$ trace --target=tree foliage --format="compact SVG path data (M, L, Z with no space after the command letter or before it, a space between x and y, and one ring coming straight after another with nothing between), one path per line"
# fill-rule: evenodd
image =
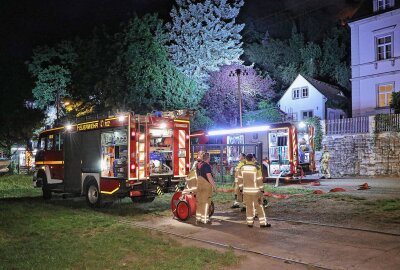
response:
M192 108L197 105L201 96L198 92L197 85L176 68L168 59L168 53L165 43L167 39L165 29L161 20L154 15L145 15L143 18L135 17L124 27L122 32L118 33L115 38L117 42L116 57L109 70L107 85L112 94L108 96L108 104L112 104L118 108L128 108L140 113L149 112L156 110L168 110L175 109Z
M278 122L282 121L282 116L278 109L271 101L267 100L263 100L258 103L259 110L252 111L250 112L246 112L243 116L243 122L247 125L253 125L269 123Z
M242 97L242 112L257 109L258 101L262 99L272 98L274 94L272 88L273 82L269 77L264 78L258 75L256 71L251 67L236 64L224 66L218 71L211 73L209 82L210 88L206 93L201 102L201 104L206 110L206 115L216 124L220 126L229 126L236 125L239 114L238 78L235 72L238 69L245 71L249 75L240 75L240 89Z
M71 81L71 69L75 64L77 56L71 42L62 42L51 48L47 46L39 47L34 49L32 58L28 65L28 69L29 71L35 79L35 86L32 91L35 101L35 105L39 108L43 109L51 105L58 105L56 103L61 101L65 97L69 95L68 91Z
M271 38L267 35L261 42L253 42L246 46L245 51L246 57L253 62L263 70L271 74L272 78L277 81L278 91L283 92L296 77L299 74L321 79L325 81L350 90L350 74L348 54L347 50L348 46L348 32L341 28L334 28L326 37L321 44L305 40L304 36L293 27L292 34L290 38L286 40L275 39Z
M234 63L241 63L239 57L243 54L240 31L244 28L244 24L236 24L235 20L244 2L243 0L217 0L219 1L205 0L200 1L194 0L176 0L177 6L172 8L171 15L172 23L167 24L170 42L169 49L173 63L183 72L205 89L209 73L217 71L220 66L227 65Z
M394 109L394 113L397 114L399 114L400 112L400 92L393 92L392 94L392 98L391 102L390 107Z
M31 84L30 79L23 62L18 59L4 58L0 58L0 111L0 148L4 149L7 155L10 155L11 146L15 144L21 144L25 145L32 136L34 129L38 127L43 116L40 110L31 108L28 101L32 97L31 92Z

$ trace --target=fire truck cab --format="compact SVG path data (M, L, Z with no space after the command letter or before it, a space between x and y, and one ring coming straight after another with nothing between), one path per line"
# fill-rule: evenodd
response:
M44 199L50 199L53 193L73 193L79 195L85 195L88 204L94 208L111 204L116 198L131 197L133 202L148 202L154 200L158 190L168 191L175 190L175 185L184 180L189 170L189 137L190 123L182 110L176 112L160 113L152 115L134 115L128 112L124 113L91 116L77 119L76 123L45 130L39 135L38 150L35 158L36 168L33 179L34 186L42 188Z

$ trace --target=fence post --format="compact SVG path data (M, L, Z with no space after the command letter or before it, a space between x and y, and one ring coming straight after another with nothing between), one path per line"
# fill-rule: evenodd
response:
M327 133L327 128L326 123L329 123L329 121L325 120L320 120L320 121L321 126L322 134L324 137Z
M375 117L375 115L371 115L373 116L368 116L369 124L368 122L368 127L369 133L373 136L375 132L376 128Z

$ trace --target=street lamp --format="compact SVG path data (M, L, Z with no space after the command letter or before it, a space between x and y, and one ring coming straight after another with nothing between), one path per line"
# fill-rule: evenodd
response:
M240 126L241 128L242 126L242 103L241 86L241 79L240 81L241 76L247 76L248 74L247 70L238 68L238 69L230 71L230 72L229 76L232 77L236 76L238 81L238 90L239 108Z

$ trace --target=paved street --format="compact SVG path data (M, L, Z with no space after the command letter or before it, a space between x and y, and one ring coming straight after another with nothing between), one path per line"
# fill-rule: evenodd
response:
M264 229L247 227L243 218L234 211L217 211L214 215L213 225L195 225L193 219L186 223L178 221L169 217L156 218L156 220L138 222L139 225L146 226L189 237L218 243L253 252L238 252L238 254L246 256L239 268L244 269L265 269L267 264L269 269L316 269L320 268L329 269L383 269L387 270L400 268L400 235L383 234L365 231L361 231L284 221L274 219L270 220L272 228ZM366 196L378 196L388 198L400 198L400 180L392 178L378 179L364 179L329 179L321 180L321 186L310 187L327 191L335 187L341 187L355 194L362 194ZM184 243L215 248L217 246L185 238ZM372 187L368 190L358 191L357 186L366 182ZM271 258L275 256L280 258Z
M214 221L212 225L196 226L193 222L185 223L169 218L162 218L148 222L139 222L139 224L171 232L204 240L216 242L252 251L294 260L300 262L329 269L399 269L400 258L396 255L400 254L400 236L384 235L375 233L317 226L318 225L299 224L281 221L271 221L273 227L268 229L248 228L243 221L233 221L222 213L216 213L215 217L222 220ZM267 269L282 269L283 264L287 269L302 269L302 265L294 263L289 265L283 261L264 257L258 255L261 260L272 261L276 267ZM188 239L184 241L197 245L196 241ZM260 264L258 269L262 269L266 265Z

